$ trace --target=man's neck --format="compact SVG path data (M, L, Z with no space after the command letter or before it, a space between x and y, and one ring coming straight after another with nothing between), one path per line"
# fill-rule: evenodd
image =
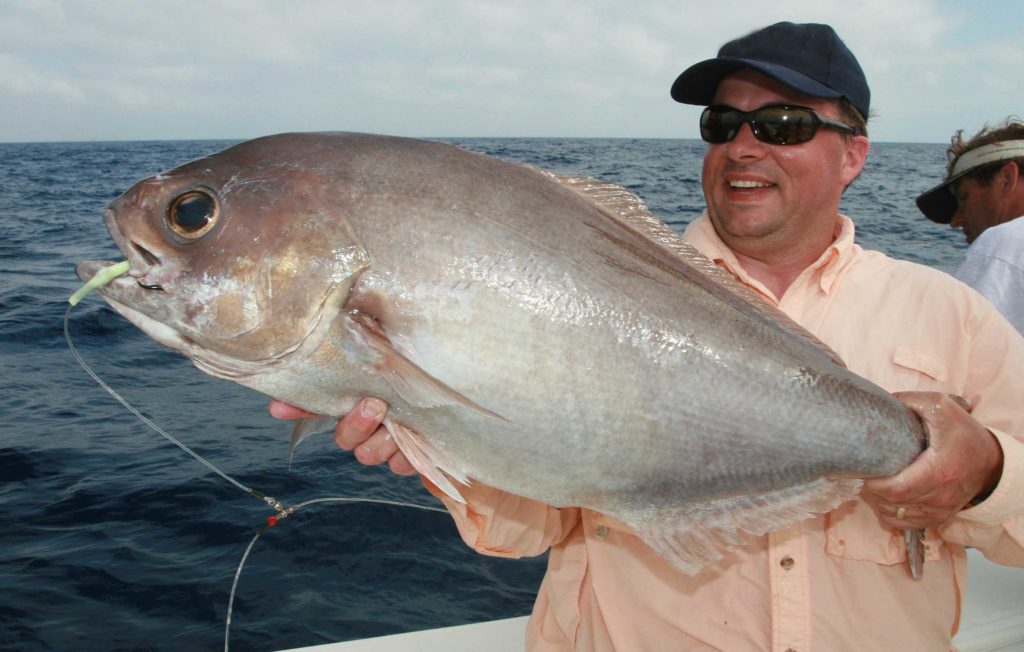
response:
M745 271L753 278L765 286L777 300L781 300L787 290L808 265L814 262L816 258L809 261L804 260L785 262L769 262L734 251L737 259Z
M802 272L817 261L833 242L837 234L834 230L828 233L822 232L814 239L808 233L800 240L791 240L784 246L756 246L764 243L751 243L755 246L743 246L749 243L738 243L730 247L743 269L753 278L765 286L780 301L788 289ZM836 229L840 228L837 222Z
M1024 216L1024 188L1023 188L1012 195L1005 210L1005 218L1002 222L1009 222Z

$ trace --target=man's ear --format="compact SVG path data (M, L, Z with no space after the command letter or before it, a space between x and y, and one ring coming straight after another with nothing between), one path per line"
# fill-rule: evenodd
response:
M847 143L846 158L844 164L844 187L847 186L857 178L864 167L870 146L869 138L860 135L848 137Z
M1001 185L1001 189L1005 192L1013 191L1024 179L1021 178L1019 167L1015 161L1009 161L997 172L997 179Z

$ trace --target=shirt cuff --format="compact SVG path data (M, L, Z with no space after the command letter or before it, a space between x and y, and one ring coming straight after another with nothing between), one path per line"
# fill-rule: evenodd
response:
M995 436L1003 451L1003 466L1000 480L991 494L977 505L963 510L957 514L957 517L981 526L999 526L1012 516L1024 511L1020 497L1024 494L1024 443L998 430L990 429L991 433Z

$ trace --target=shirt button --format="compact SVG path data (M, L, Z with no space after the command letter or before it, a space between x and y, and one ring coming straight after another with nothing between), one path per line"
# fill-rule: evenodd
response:
M795 562L791 556L787 556L780 560L780 565L783 569L788 571L794 566Z
M605 539L607 535L609 530L607 526L597 526L595 533L595 536L599 539Z

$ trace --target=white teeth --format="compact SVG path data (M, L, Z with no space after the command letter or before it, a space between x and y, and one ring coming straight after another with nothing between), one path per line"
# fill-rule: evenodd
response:
M769 187L771 184L760 182L745 180L737 180L729 182L730 187L737 188L758 188Z

